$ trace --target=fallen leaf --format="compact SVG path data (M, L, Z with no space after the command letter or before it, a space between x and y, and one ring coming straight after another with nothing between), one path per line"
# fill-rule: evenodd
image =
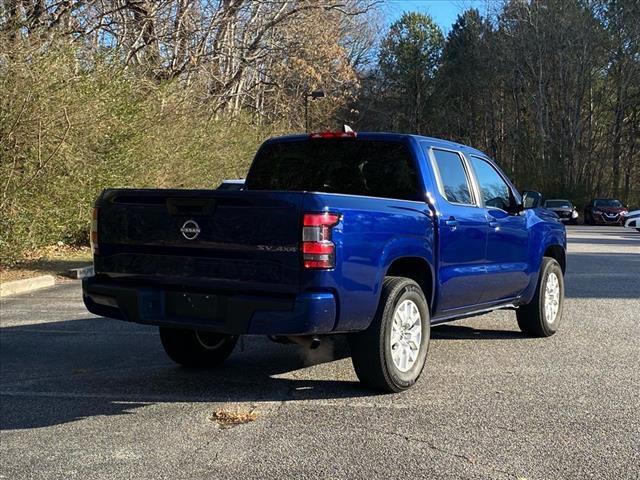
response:
M217 410L211 415L211 420L216 422L219 427L223 429L231 428L235 426L252 422L256 420L258 416L258 413L254 411L235 411Z

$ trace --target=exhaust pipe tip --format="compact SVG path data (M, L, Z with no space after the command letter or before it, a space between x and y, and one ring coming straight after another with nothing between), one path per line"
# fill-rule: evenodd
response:
M321 344L321 338L316 335L306 335L302 336L277 336L271 339L279 343L294 343L311 350L317 349Z
M311 339L309 346L310 349L316 349L320 346L321 342L321 339L317 336L313 336Z

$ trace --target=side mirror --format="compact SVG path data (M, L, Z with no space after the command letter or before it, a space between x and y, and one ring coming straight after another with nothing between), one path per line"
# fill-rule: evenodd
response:
M528 209L539 208L543 205L544 199L543 195L539 192L535 191L525 191L523 194L523 205L524 209Z

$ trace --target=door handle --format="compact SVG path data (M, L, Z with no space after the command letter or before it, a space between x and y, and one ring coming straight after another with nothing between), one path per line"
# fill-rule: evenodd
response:
M455 217L452 216L448 218L450 219L445 220L445 225L451 227L456 227L458 226L458 222L455 218Z
M500 224L499 223L495 218L491 217L489 217L489 226L496 229L499 229Z

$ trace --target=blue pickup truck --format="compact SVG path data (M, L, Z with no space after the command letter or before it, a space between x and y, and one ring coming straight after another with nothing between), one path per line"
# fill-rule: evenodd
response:
M159 326L161 341L169 357L183 366L198 367L220 364L230 355L240 334L308 340L313 346L326 335L347 334L354 368L362 383L385 391L401 391L413 385L420 376L427 355L431 325L502 309L515 309L520 330L532 336L551 336L558 330L563 308L566 237L565 227L553 213L540 208L525 208L522 196L492 160L478 150L452 142L412 135L381 133L327 132L269 139L257 152L242 190L168 190L106 189L95 202L91 235L96 275L83 281L83 299L89 311L105 317Z

